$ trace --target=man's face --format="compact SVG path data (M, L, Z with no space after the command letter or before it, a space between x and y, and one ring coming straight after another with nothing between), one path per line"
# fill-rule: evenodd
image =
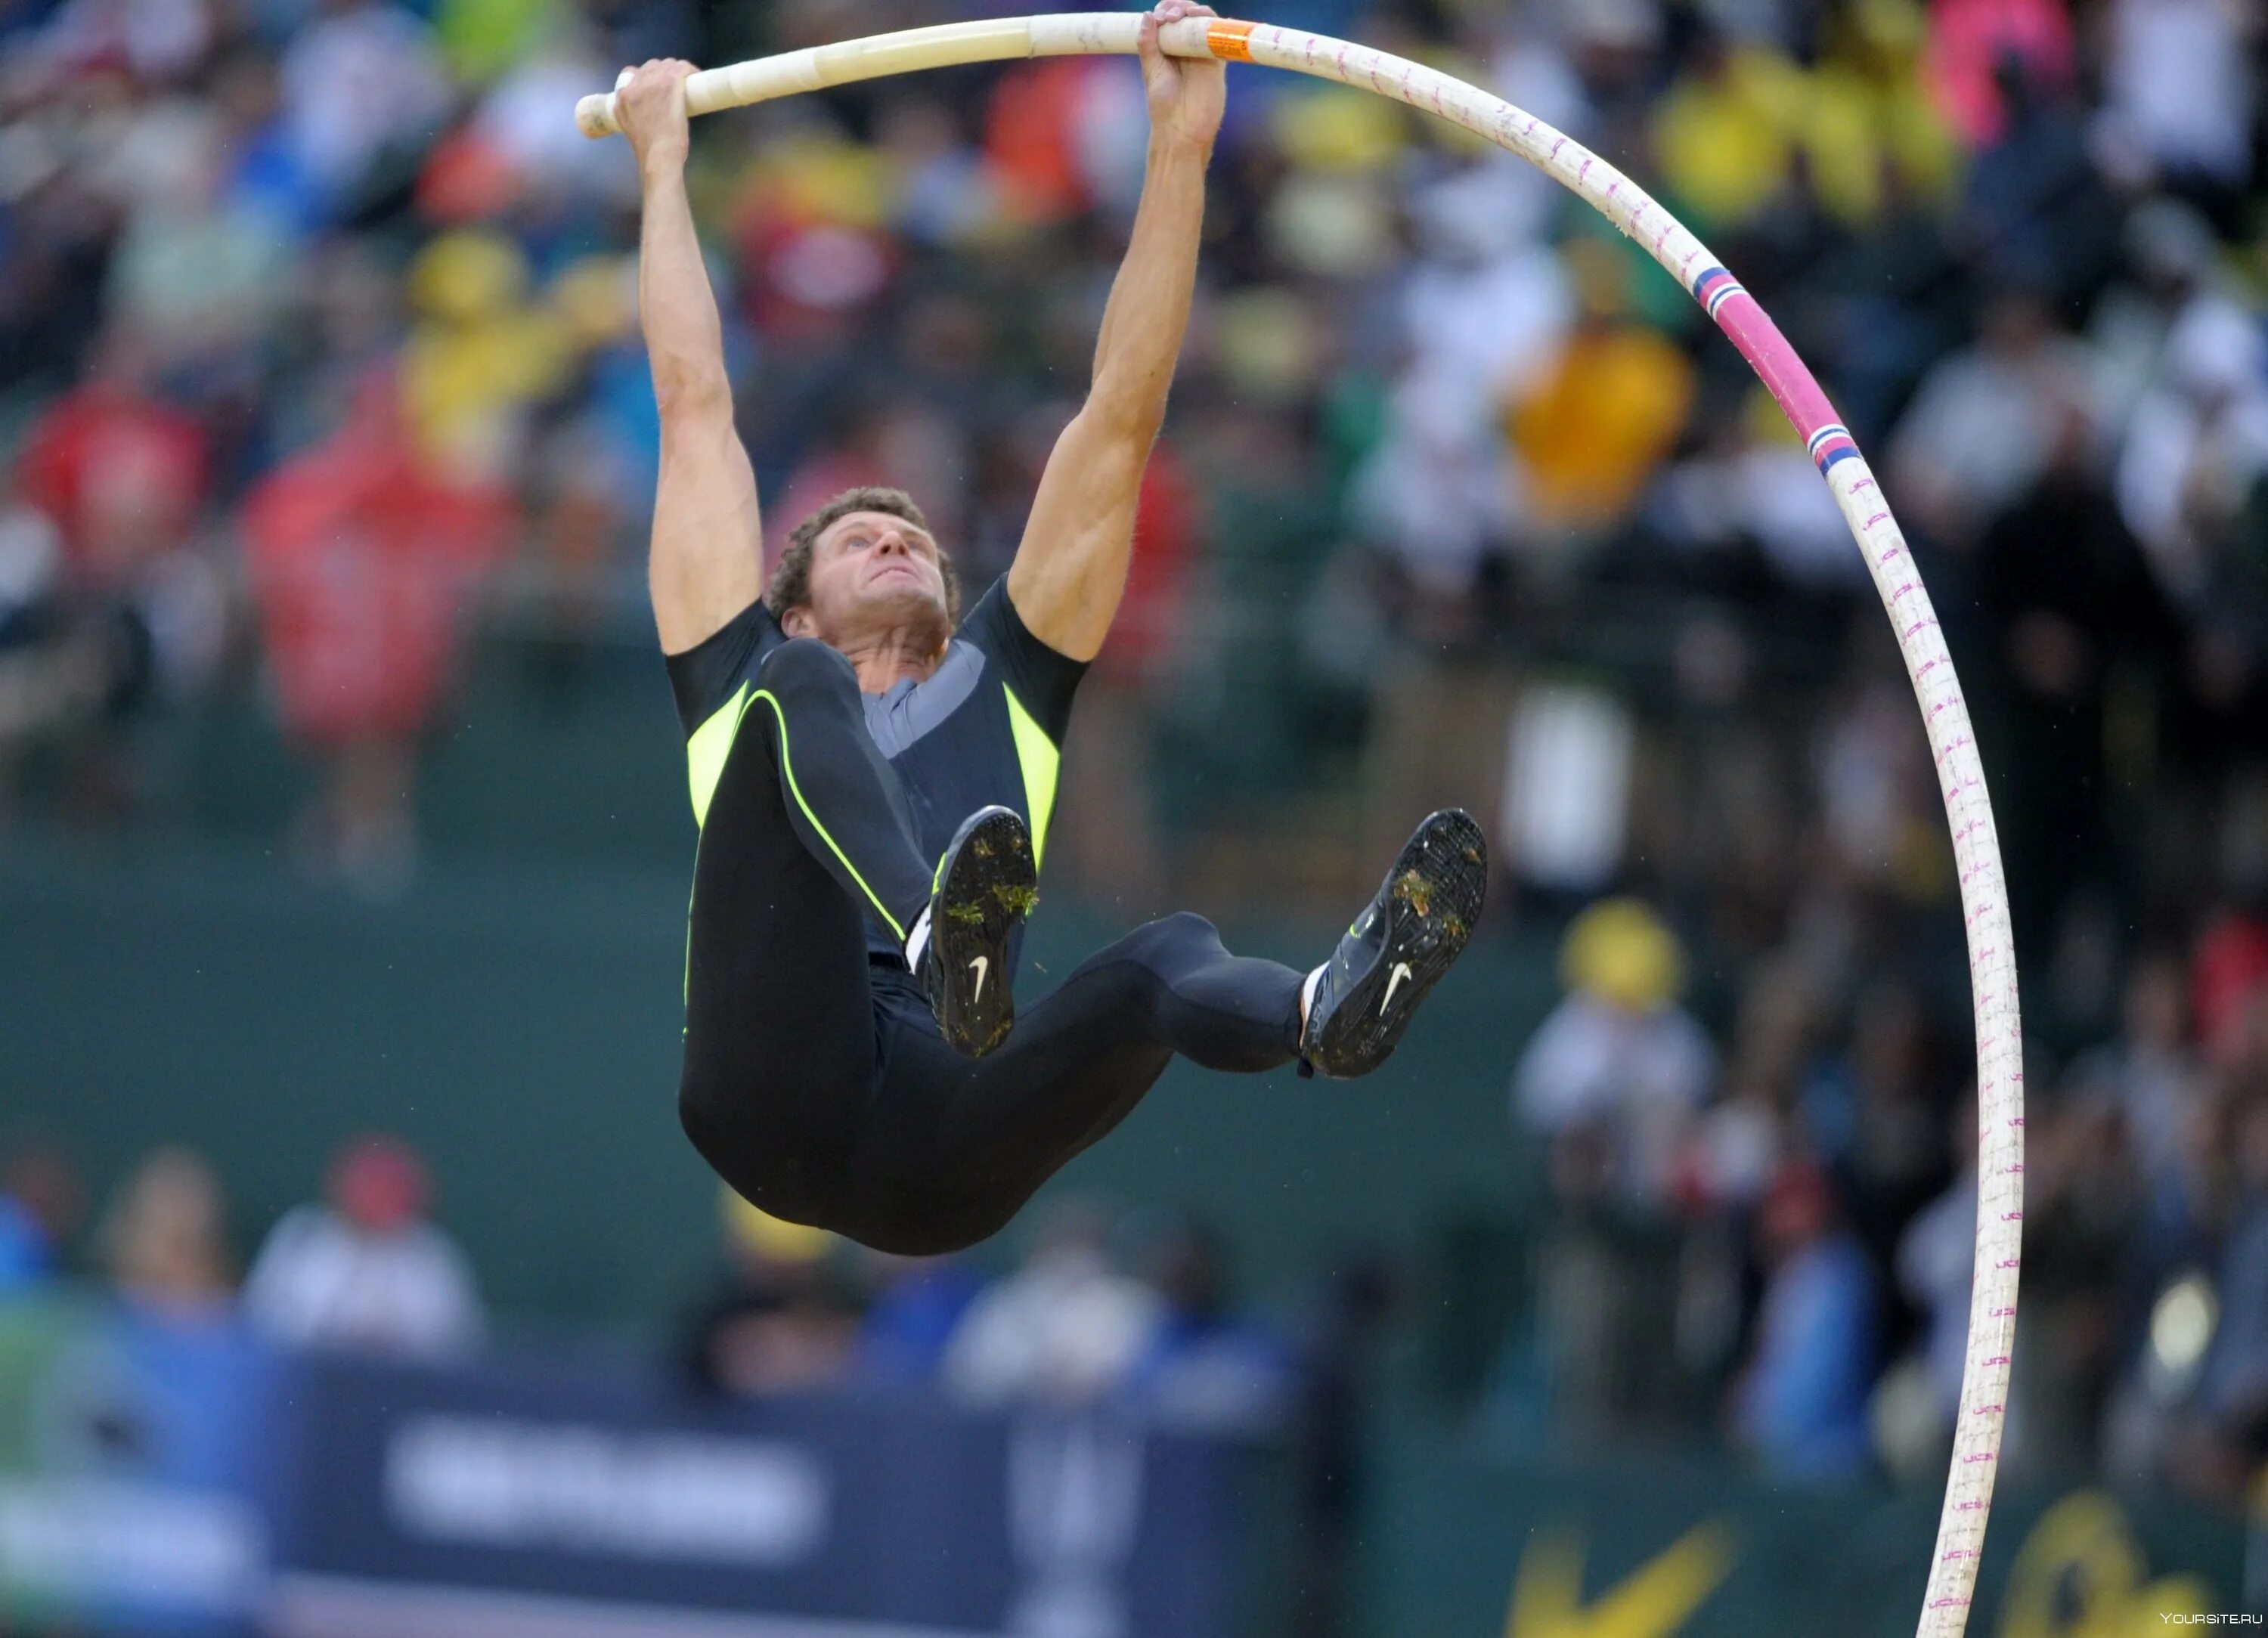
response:
M945 582L936 542L926 531L893 513L865 510L849 513L830 525L815 540L812 556L808 602L789 611L784 624L791 636L814 636L840 648L881 632L909 628L934 632L934 646L941 649L949 635Z

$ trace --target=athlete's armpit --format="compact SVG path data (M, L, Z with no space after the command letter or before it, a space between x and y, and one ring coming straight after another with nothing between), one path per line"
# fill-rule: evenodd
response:
M1072 657L1041 639L1031 628L1005 578L983 597L964 622L963 633L994 662L1010 694L1027 717L1056 746L1062 745L1076 691L1090 664Z

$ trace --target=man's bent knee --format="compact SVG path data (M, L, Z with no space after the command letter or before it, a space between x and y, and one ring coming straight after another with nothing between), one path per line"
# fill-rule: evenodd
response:
M1221 947L1218 929L1207 918L1189 911L1174 913L1138 928L1121 941L1121 948L1155 966L1160 958L1169 954L1185 956L1197 951L1211 952Z
M771 650L758 665L757 676L760 686L785 701L818 694L833 694L855 700L859 689L857 671L848 657L834 647L814 637L792 638Z

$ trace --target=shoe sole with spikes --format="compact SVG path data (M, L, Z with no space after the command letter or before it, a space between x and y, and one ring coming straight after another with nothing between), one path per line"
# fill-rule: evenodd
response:
M1350 931L1352 937L1369 931L1368 917L1384 916L1388 925L1373 960L1364 973L1331 998L1325 1017L1311 1018L1303 1039L1304 1056L1321 1074L1337 1079L1368 1074L1391 1056L1423 999L1451 967L1469 942L1484 901L1488 878L1485 839L1477 823L1462 809L1437 811L1418 826L1368 909Z
M1020 816L1003 806L990 806L972 814L959 828L939 867L932 899L925 974L933 1011L944 1039L964 1055L980 1058L1002 1045L1012 1030L1015 1014L1009 970L1010 937L1037 901L1035 865L1028 829Z

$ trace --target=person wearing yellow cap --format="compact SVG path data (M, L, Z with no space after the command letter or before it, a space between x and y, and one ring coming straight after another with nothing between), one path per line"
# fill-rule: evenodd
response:
M1254 1072L1292 1063L1334 1076L1366 1073L1392 1052L1419 1003L1464 947L1481 907L1487 868L1478 826L1454 810L1426 819L1329 960L1308 972L1232 955L1203 918L1174 915L1140 929L1093 957L1018 1023L1012 980L1056 795L1058 752L1077 687L1112 625L1127 581L1137 498L1189 315L1209 158L1226 105L1222 64L1165 55L1159 25L1211 11L1187 0L1160 0L1139 34L1152 132L1142 197L1102 320L1089 396L1054 446L1010 572L963 613L953 565L912 497L893 489L854 488L799 523L767 584L755 480L736 432L718 316L685 191L687 63L654 62L624 76L615 101L644 179L640 307L663 424L649 576L656 620L684 731L699 841L690 914L681 1120L697 1150L741 1195L777 1217L831 1229L882 1251L929 1254L971 1245L1003 1226L1049 1175L1123 1120L1177 1054L1216 1069Z
M728 1265L715 1289L686 1317L681 1359L688 1383L701 1392L725 1394L761 1394L810 1388L835 1379L850 1369L858 1329L858 1310L843 1263L839 1238L823 1230L789 1222L763 1212L726 1188L720 1192L720 1227Z
M1524 1124L1548 1138L1587 1129L1607 1142L1613 1185L1626 1198L1657 1201L1666 1195L1677 1146L1708 1092L1715 1070L1713 1049L1700 1025L1676 1003L1683 985L1683 954L1675 935L1651 907L1635 899L1609 899L1591 906L1572 923L1561 948L1562 978L1569 992L1534 1035L1514 1073L1514 1113Z

